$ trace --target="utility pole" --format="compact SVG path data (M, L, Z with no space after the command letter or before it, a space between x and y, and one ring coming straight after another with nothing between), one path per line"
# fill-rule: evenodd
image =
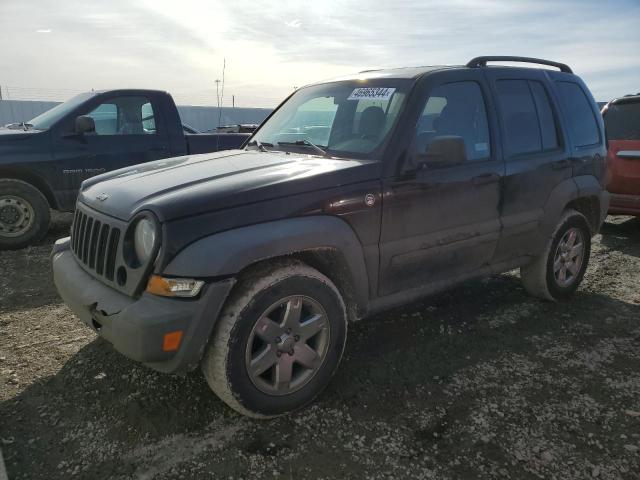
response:
M2 88L0 84L0 101L1 101L3 100L2 95Z
M232 106L234 109L235 105L235 95L232 95ZM1 100L1 96L0 94L0 98Z
M222 80L217 79L215 80L216 86L216 93L217 103L217 107L220 108L220 102L219 89L219 85L221 81Z

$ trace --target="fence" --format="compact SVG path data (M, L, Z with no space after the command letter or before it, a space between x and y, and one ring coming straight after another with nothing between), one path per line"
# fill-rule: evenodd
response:
M223 107L191 106L177 106L182 122L187 124L201 131L209 130L221 125L245 123L261 123L270 113L272 109L259 108ZM50 109L61 102L16 100L0 100L0 125L19 122L25 122Z

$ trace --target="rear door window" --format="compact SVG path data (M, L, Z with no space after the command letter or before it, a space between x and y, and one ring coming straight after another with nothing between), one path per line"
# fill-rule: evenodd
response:
M607 136L608 140L640 140L640 101L632 103L612 104L607 108L604 119Z
M547 90L540 81L512 79L508 80L497 80L496 85L500 110L504 126L505 138L505 148L507 156L538 153L557 149L560 145L557 122Z
M542 141L543 150L552 150L559 147L557 126L555 120L549 97L544 86L540 82L534 81L529 81L529 85L534 98L536 108L539 119Z
M523 80L498 80L496 84L499 101L499 105L504 125L505 135L505 148L508 156L533 153L542 151L542 140L536 106L527 81Z
M557 83L562 105L564 109L565 115L569 123L569 128L572 134L574 145L578 147L597 144L600 140L597 123L590 102L581 87L577 83L561 81Z

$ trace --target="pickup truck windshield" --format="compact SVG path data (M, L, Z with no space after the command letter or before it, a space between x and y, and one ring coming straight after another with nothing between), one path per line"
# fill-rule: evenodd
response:
M34 129L43 130L50 128L55 123L90 98L96 94L91 92L86 92L73 97L65 102L54 107L31 120L27 123L32 125Z
M260 145L268 149L306 151L315 154L321 154L321 149L332 157L375 157L396 123L403 107L409 83L399 79L377 80L374 85L358 81L344 81L311 86L299 90L273 114L252 138L249 145Z

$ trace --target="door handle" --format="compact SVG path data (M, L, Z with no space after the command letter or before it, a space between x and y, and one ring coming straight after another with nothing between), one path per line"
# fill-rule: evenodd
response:
M474 185L484 185L498 182L500 178L500 175L493 173L487 173L472 178L471 180Z
M552 168L555 170L560 170L571 167L571 161L567 159L563 159L552 163Z
M616 155L620 158L627 159L640 159L640 150L625 150L623 151L618 151Z

